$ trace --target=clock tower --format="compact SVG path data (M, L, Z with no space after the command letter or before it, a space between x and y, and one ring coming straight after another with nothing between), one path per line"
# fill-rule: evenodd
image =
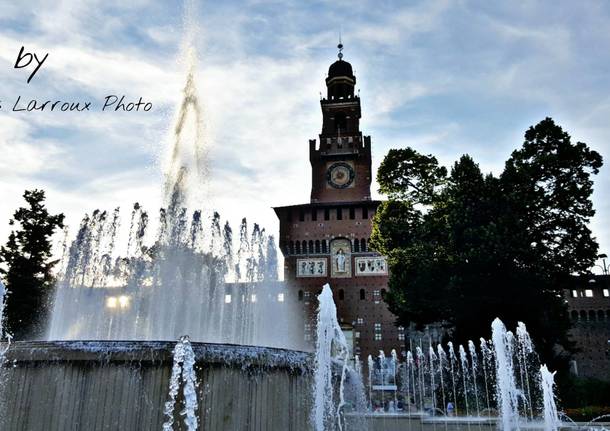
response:
M383 300L388 280L388 265L385 257L369 249L368 245L372 227L372 219L381 201L371 200L371 140L360 131L361 106L360 97L354 92L356 81L351 64L343 60L342 47L339 43L339 59L330 65L326 79L327 95L320 102L322 113L322 129L318 139L309 140L309 155L312 171L310 202L274 208L280 223L279 245L284 257L284 278L287 285L303 305L302 309L308 317L304 329L305 340L312 340L315 323L313 319L317 305L317 296L326 282L330 284L337 307L338 319L355 355L377 355L380 349L389 353L392 349L401 350L405 334L404 329L395 325L395 319Z
M309 154L312 171L311 203L340 202L363 200L370 200L371 168L371 150L370 137L362 135L359 125L361 114L360 98L354 92L356 81L351 64L343 60L343 54L339 52L339 59L331 65L326 79L327 97L320 101L322 113L322 130L319 136L319 146L314 139L309 141ZM341 52L343 46L338 44Z

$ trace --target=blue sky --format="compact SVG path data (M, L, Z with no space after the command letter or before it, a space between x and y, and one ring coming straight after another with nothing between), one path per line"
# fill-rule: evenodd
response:
M199 75L198 84L205 111L206 138L210 156L209 203L234 223L244 215L275 233L278 227L271 207L308 201L310 184L307 139L316 138L321 126L319 100L328 66L335 60L338 34L342 33L345 57L354 67L363 104L362 130L372 136L375 168L389 148L408 146L436 155L447 166L465 152L472 155L484 171L499 172L511 151L521 145L525 129L550 115L577 140L584 141L610 161L610 4L603 1L532 1L510 2L466 1L251 1L200 2L189 20L198 26ZM153 212L160 205L161 185L160 167L173 114L185 76L179 53L184 31L182 5L176 2L122 1L31 1L26 5L0 0L0 181L0 239L3 243L8 233L8 218L21 201L23 189L37 187L47 190L50 209L67 213L69 224L75 226L82 215L98 207L110 209L120 204L126 214L129 205L137 199ZM148 113L99 112L81 113L11 113L13 99L92 100L98 105L107 94L125 94L131 101L141 96L155 107ZM610 168L605 166L596 179L594 201L598 212L591 226L604 251L610 254ZM12 68L22 44L29 50L50 55L30 84L26 84L27 72Z

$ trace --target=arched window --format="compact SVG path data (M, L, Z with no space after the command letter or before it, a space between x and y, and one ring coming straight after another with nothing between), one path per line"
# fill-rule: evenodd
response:
M589 320L594 321L596 320L596 315L594 310L589 310Z
M294 245L294 241L290 241L289 244L289 249L288 253L290 254L294 254L295 252Z
M307 254L308 253L307 248L307 242L304 240L303 240L301 245L302 251L303 254Z
M606 318L609 319L610 319L610 309L608 310L606 310Z
M361 252L366 252L366 241L363 237L360 241L360 248Z
M360 251L360 241L358 239L354 239L354 252L356 252L356 253Z
M582 310L580 312L580 319L583 320L587 320L587 315L586 311Z
M320 253L320 242L321 241L317 240L315 242L315 253Z
M322 253L327 253L327 242L326 240L322 240Z
M299 241L296 241L296 245L295 254L301 254L301 250L300 243Z
M301 301L303 300L304 294L302 290L299 290L298 293L298 300Z
M598 320L603 321L604 319L604 314L603 310L598 310L597 312Z
M308 245L308 252L311 254L315 253L314 252L314 244L312 240L309 240Z
M338 294L339 301L340 300L344 300L344 291L343 289L339 289Z
M366 298L365 290L364 289L360 289L360 300L365 300Z
M572 320L578 320L578 312L576 310L572 310L571 312L571 316Z

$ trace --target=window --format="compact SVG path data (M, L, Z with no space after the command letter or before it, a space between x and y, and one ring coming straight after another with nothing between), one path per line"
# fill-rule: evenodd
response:
M301 252L300 242L298 241L296 241L295 255L296 254L300 254Z
M302 222L305 220L305 214L303 209L302 208L299 212L299 221Z
M357 239L355 239L354 242L354 252L356 252L356 253L360 251L360 241Z
M357 324L360 325L364 324L363 318L359 317L358 319L357 317Z
M231 303L231 301L232 299L230 294L226 294L225 297L224 303L225 302L227 304Z
M325 208L324 211L324 220L328 221L330 218L330 210L327 208Z
M577 290L572 290L571 293L572 297L574 298L578 297L578 293Z
M368 219L368 209L367 207L363 207L362 210L362 218L364 219Z
M603 296L606 297L610 297L610 290L608 289L603 289Z
M349 217L351 220L355 219L355 208L351 207L349 209Z
M373 295L373 299L376 304L378 304L380 301L380 291L378 290L374 290Z
M404 341L405 339L405 334L403 333L398 333L398 340L400 341Z
M311 255L312 254L314 253L314 242L311 240L309 240L308 245L308 251Z
M375 333L374 336L374 340L377 341L381 341L382 339L382 334L380 333Z
M301 290L299 290L298 293L298 300L301 301L303 300L304 296L304 292Z
M374 330L377 331L381 331L381 323L375 323L374 326Z
M360 332L358 331L357 330L354 334L355 338L360 338Z
M589 320L594 321L596 320L596 314L594 310L589 310Z
M301 244L301 249L303 254L307 254L308 250L307 252L307 243L304 239Z
M361 252L366 252L366 241L363 237L360 241L361 242L360 246Z
M327 253L327 244L326 240L322 240L322 253Z
M344 291L343 289L339 289L338 294L339 301L340 300L344 300Z
M311 216L311 220L313 221L317 221L317 209L313 208L315 209L312 209Z
M309 300L310 298L310 292L306 291L307 292L304 292L303 296L305 300Z
M594 295L593 296L593 291L590 289L585 289L585 297L593 297Z
M574 320L578 320L578 312L576 310L572 310L571 313L571 319Z
M365 300L366 298L365 291L364 289L360 289L360 300Z
M337 208L337 220L342 220L342 208Z
M398 326L397 329L399 332L404 332L405 328L402 326Z
M284 293L279 293L277 299L278 297L278 302L284 302Z
M294 254L295 252L295 248L294 241L290 241L289 246L289 252L290 254Z
M293 211L289 210L287 212L287 220L288 222L292 222L293 218L292 216L292 212Z
M320 242L321 241L317 240L315 242L315 253L320 253L321 248L320 247Z

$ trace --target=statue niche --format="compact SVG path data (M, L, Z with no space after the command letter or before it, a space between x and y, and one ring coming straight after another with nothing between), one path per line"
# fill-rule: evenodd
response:
M351 242L346 239L342 238L333 240L330 245L331 269L331 277L336 278L347 277L351 277Z

